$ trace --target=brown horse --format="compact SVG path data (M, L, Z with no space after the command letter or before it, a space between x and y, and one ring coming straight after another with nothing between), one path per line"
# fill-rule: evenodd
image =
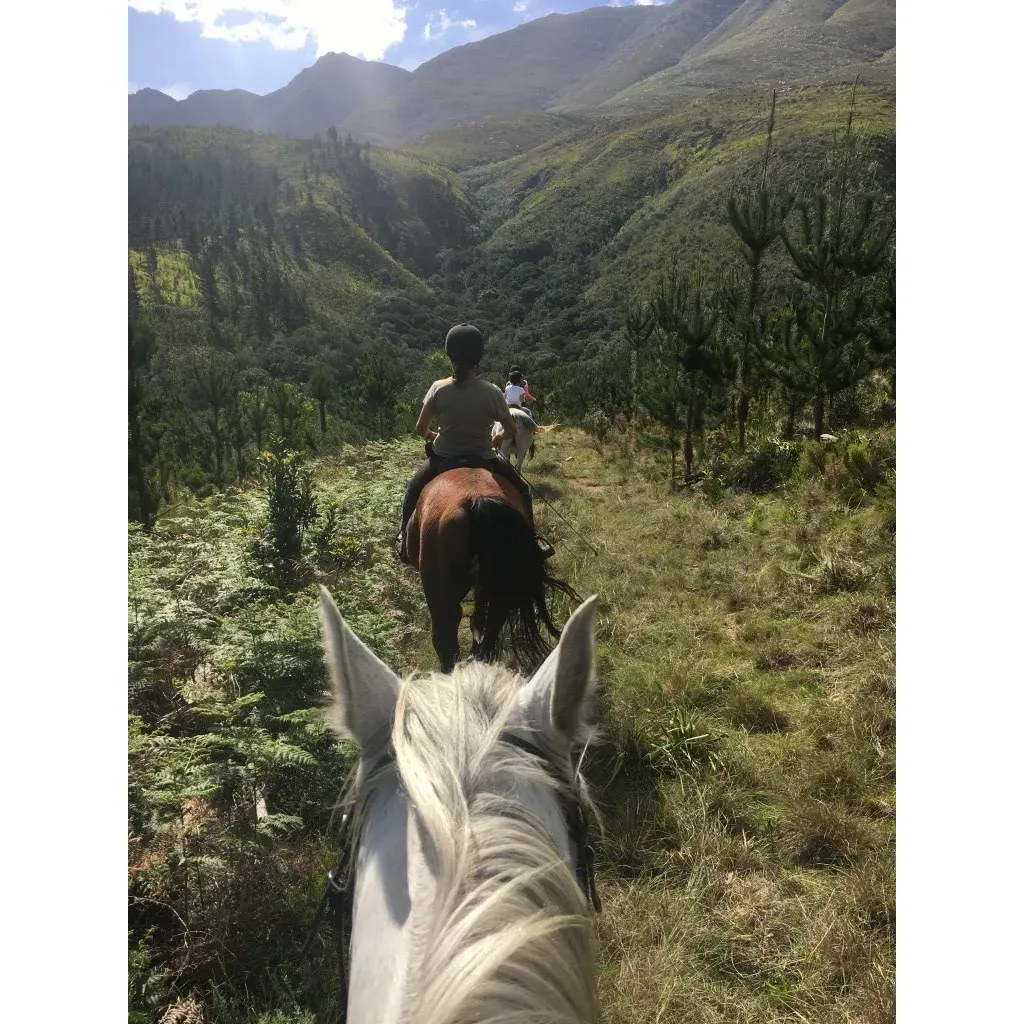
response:
M450 672L460 658L458 634L463 601L472 588L475 606L470 622L473 641L471 657L492 662L501 652L505 635L522 671L534 669L552 649L540 626L556 641L560 634L547 609L547 595L556 590L577 601L579 597L568 584L551 576L524 511L520 494L511 482L482 468L461 467L444 472L425 486L407 528L407 548L411 565L418 567L431 619L431 637L443 672Z

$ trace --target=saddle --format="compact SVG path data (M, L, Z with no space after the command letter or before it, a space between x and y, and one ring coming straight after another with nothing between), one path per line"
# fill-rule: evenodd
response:
M496 454L488 455L472 455L452 457L448 456L441 456L434 453L432 442L427 442L425 446L425 454L431 461L438 475L450 470L460 468L466 468L493 469L495 461L500 457Z

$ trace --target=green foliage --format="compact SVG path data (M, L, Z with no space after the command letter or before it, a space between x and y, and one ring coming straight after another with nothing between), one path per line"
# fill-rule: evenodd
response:
M795 473L796 478L804 480L820 479L826 487L850 506L861 504L873 495L883 496L895 481L896 457L895 430L866 433L851 431L828 443L804 442ZM894 515L891 526L895 528Z
M253 391L245 394L242 399L244 411L250 427L257 452L262 451L264 435L267 430L271 420L271 406L269 397L265 389L258 388Z
M319 409L320 426L321 436L326 435L326 404L332 398L333 386L329 369L324 363L318 361L315 366L308 385L310 395L317 401Z
M685 774L721 771L725 766L720 751L721 737L715 735L690 710L677 708L654 727L651 737L649 757L652 764L657 770L674 774Z
M759 364L759 341L761 332L762 264L764 257L780 236L790 205L790 197L775 197L769 186L769 165L776 107L776 94L773 90L764 156L756 188L751 195L740 198L732 195L727 203L729 223L741 244L748 271L746 294L742 298L737 294L731 302L731 319L737 342L735 387L737 398L738 447L741 451L745 448L746 430L750 402L756 390Z
M267 511L267 525L263 538L254 545L254 554L264 567L270 580L285 587L295 581L302 553L304 534L318 516L312 473L304 467L301 453L284 449L260 452L258 460L258 469Z
M371 355L364 364L361 383L367 409L379 437L387 437L393 432L395 423L396 403L404 384L404 377L393 356L386 352L378 352Z
M768 436L757 439L743 451L727 462L722 471L727 485L759 494L764 494L786 485L796 470L803 449L799 444L780 440L774 437Z
M677 453L682 438L686 477L688 481L693 475L694 440L703 434L706 411L713 389L724 380L725 353L715 343L718 308L706 299L706 284L699 269L688 279L678 272L662 281L660 288L650 301L654 327L645 346L639 353L638 387L642 406L666 429L671 459L670 486L675 486Z
M866 351L866 293L861 283L881 270L887 257L894 224L879 223L875 215L876 197L870 193L855 195L852 162L857 156L852 130L855 92L838 156L839 166L828 192L819 191L813 203L805 200L799 203L799 236L783 227L781 237L793 262L797 278L806 285L806 293L793 315L785 319L781 343L774 348L772 359L779 373L788 371L791 390L795 390L794 377L803 381L813 404L815 438L823 434L826 402L854 385L872 369Z
M287 1016L295 1006L329 1016L338 1010L333 961L326 944L299 958L317 900L322 873L334 853L333 808L354 761L355 749L329 736L322 709L327 695L315 588L309 585L283 593L249 556L253 538L268 529L267 496L262 486L217 494L158 517L150 530L129 527L129 843L130 1009L135 1020L159 1019L166 1009L191 998L217 1024L255 1020L262 1012ZM372 552L384 549L412 450L381 446L361 451L358 471L336 473L321 486L323 514L304 536L303 561L329 582L350 621L374 650L399 667L397 639L410 631L399 603L402 582L389 558L379 564ZM282 454L278 468L301 498L294 461Z

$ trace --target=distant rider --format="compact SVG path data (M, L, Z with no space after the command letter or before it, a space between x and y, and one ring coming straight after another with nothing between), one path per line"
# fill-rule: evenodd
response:
M525 407L524 402L532 402L536 400L529 392L527 383L520 370L513 370L509 376L509 380L505 388L505 398L507 405L511 408L518 408L530 414L530 410Z
M409 565L406 541L406 528L422 491L428 482L445 470L458 466L484 463L488 470L509 480L520 493L528 522L534 527L532 496L528 486L509 463L497 456L496 450L502 442L514 438L517 426L499 388L479 377L479 366L484 350L484 340L480 331L472 325L457 325L448 332L444 349L452 364L453 375L434 382L427 391L415 429L426 441L427 459L410 480L403 505L402 525L395 549L400 560ZM554 553L550 545L538 540L546 558ZM495 420L504 428L492 440L491 433ZM436 422L439 428L436 432L430 425Z

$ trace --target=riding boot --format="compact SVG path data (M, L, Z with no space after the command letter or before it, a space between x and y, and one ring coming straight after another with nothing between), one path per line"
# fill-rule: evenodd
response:
M536 527L533 510L532 492L528 489L522 492L523 503L527 519L532 529L536 532ZM545 560L553 556L555 550L551 544L538 536L536 539L537 544Z
M399 561L404 564L409 565L410 561L408 554L405 528L403 527L395 542L395 554Z

